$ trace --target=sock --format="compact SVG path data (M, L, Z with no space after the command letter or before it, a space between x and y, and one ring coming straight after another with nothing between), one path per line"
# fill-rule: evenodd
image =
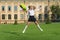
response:
M43 29L38 25L40 24L37 25L40 30L43 31Z
M26 30L28 26L26 25L22 33L24 33Z

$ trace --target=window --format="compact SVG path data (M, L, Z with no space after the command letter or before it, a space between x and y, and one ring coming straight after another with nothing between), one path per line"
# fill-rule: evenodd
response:
M17 11L17 6L14 6L14 11Z
M8 11L11 11L11 6L8 6Z
M45 6L44 11L45 14L47 14L48 8L48 6Z
M2 14L2 19L5 19L5 14Z
M39 14L38 19L42 19L42 14Z
M57 19L60 19L60 15L58 13L57 15Z
M42 6L40 5L41 6L37 6L36 9L39 10L37 11L42 10Z
M17 19L17 14L14 14L14 19Z
M2 6L2 11L6 10L5 9L5 6Z
M24 19L24 15L22 14L20 14L20 18L23 19Z
M40 4L39 9L42 10L42 6Z
M8 14L8 19L11 19L11 14Z
M44 19L47 19L48 15L49 14L44 14Z

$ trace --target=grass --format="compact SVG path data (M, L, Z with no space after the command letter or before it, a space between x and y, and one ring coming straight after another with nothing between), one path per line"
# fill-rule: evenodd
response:
M45 29L44 30L43 32L40 31L35 24L31 23L33 24L30 24L30 25L24 34L22 32L25 26L25 24L19 24L15 25L11 24L0 24L0 40L60 40L60 23L56 23L48 24L40 24L41 28Z

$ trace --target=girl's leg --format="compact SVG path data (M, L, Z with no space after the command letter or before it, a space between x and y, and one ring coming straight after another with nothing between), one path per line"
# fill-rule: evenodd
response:
M30 23L31 22L27 22L27 23L22 33L25 33L26 30Z
M43 30L40 26L37 21L35 22L34 22L37 26L39 29L39 30L43 31Z

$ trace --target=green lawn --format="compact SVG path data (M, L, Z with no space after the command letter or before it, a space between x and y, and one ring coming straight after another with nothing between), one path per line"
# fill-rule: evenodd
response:
M30 25L24 34L22 32L25 26L25 24L20 24L16 25L10 24L0 24L0 40L60 40L60 23L56 23L48 24L40 24L41 28L43 28L45 30L42 32L37 28L35 24L31 23L33 24L30 24Z

